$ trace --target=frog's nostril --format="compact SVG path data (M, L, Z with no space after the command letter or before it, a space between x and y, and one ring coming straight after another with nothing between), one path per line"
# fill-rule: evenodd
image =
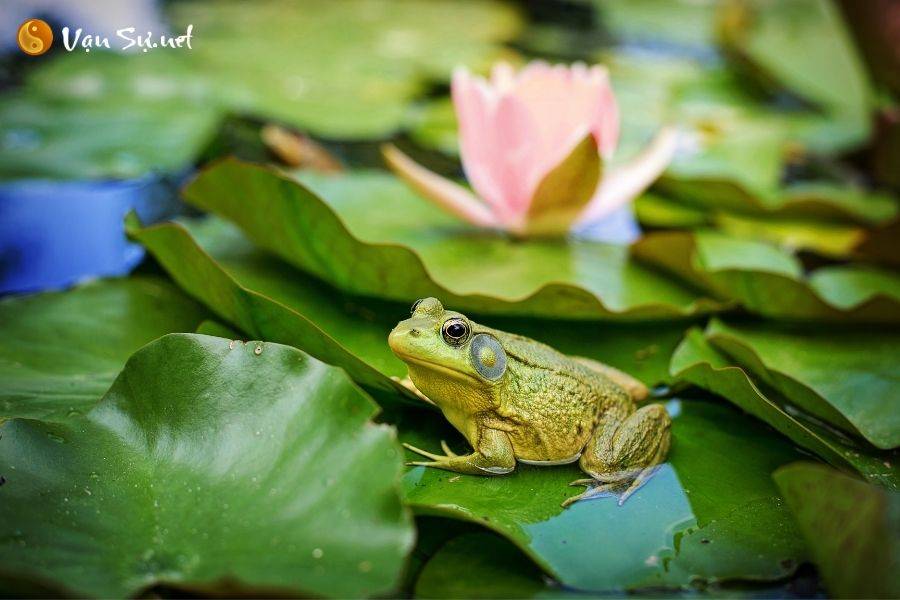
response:
M409 330L409 335L412 337L417 337L421 334L420 330L413 328Z

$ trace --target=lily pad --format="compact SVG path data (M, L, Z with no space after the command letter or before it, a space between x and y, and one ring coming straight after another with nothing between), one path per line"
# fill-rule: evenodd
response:
M403 480L407 501L417 513L446 516L478 523L509 539L564 586L591 591L686 586L698 580L777 579L788 576L805 557L805 548L769 476L773 469L799 456L786 441L727 406L698 401L673 401L668 406L674 418L674 441L669 462L621 507L610 497L580 502L565 510L560 507L562 500L576 492L566 484L582 476L577 466L541 467L519 464L514 474L493 478L461 475L420 467L410 468ZM415 415L397 418L401 439L420 447L437 449L440 439L456 440L460 437L436 414L427 419Z
M348 597L390 592L414 539L411 521L396 492L401 457L392 429L369 422L377 408L341 371L325 365L292 348L261 342L240 343L196 334L170 334L135 353L102 401L84 416L59 425L19 419L4 423L0 454L6 480L0 491L4 517L0 522L0 558L6 570L57 583L79 595L123 598L157 583L214 590L229 582L240 588ZM366 490L364 494L346 494L353 487Z
M834 597L891 598L900 596L900 494L888 492L818 464L810 463L796 463L782 468L775 472L774 479L794 513L801 530L808 541L811 554L829 591Z
M561 586L545 575L512 544L495 534L487 532L469 532L456 537L442 546L426 564L416 584L415 598L510 598L571 599L608 598L609 594L585 592ZM668 598L798 598L796 577L776 583L756 582L742 582L706 586L702 589L693 588L681 591L667 591L664 595ZM645 590L644 595L655 597L662 595L659 590Z
M628 259L627 247L588 242L553 240L517 242L500 235L471 228L433 208L393 176L378 171L328 177L302 176L307 186L271 169L227 159L204 171L185 189L185 198L194 205L236 222L254 243L346 292L406 302L419 297L436 296L460 310L480 313L578 319L614 318L635 319L684 317L713 310L720 305L663 276Z
M766 243L732 237L713 231L681 232L672 231L646 235L630 248L635 256L680 277L724 301L731 300L760 315L779 319L872 322L897 322L900 318L900 277L889 271L855 265L827 267L804 275L800 262L792 255Z
M35 178L79 179L134 178L153 171L179 173L189 165L212 136L220 116L213 110L184 110L179 102L155 102L135 98L124 102L113 96L102 96L89 103L58 102L37 94L20 93L4 96L0 101L0 119L4 124L4 131L0 141L0 179Z
M860 142L868 135L868 115L872 94L862 61L835 5L827 0L797 0L787 3L764 0L744 0L732 3L720 16L722 38L728 50L738 56L765 83L779 85L857 127Z
M184 225L169 223L142 228L134 215L130 215L126 224L129 235L144 246L162 265L185 292L205 304L224 321L240 329L250 337L292 345L329 364L342 367L357 382L367 387L389 391L405 391L391 380L388 375L403 376L405 372L401 362L391 354L385 340L389 330L372 323L371 315L350 306L336 304L336 298L323 292L323 285L308 278L300 278L293 269L256 251L239 233L220 222L210 222L205 234L209 240L206 248L199 246ZM208 252L217 254L217 261Z
M799 446L812 452L839 469L856 471L872 482L894 490L900 489L900 455L896 451L885 452L863 443L857 442L797 410L778 391L755 379L741 367L734 364L708 341L699 329L692 329L672 357L671 369L673 376L701 387L717 394L786 435Z
M199 334L225 338L233 340L241 339L240 334L236 331L216 320L204 320L197 328L195 332Z
M714 54L715 32L715 18L719 2L693 2L689 0L633 0L626 2L615 0L594 0L602 23L624 42L629 44L674 51L681 49L690 50L696 53Z
M642 223L656 227L676 228L713 226L733 236L772 242L782 247L808 250L829 256L845 257L857 254L870 236L871 228L883 226L895 219L898 211L895 199L888 195L871 193L852 187L829 184L796 184L783 189L776 195L754 196L739 188L714 186L711 191L701 184L696 187L669 181L660 186L669 192L670 196L644 196L637 201L638 216Z
M182 287L228 323L250 336L293 345L324 361L344 368L355 380L369 388L398 392L397 386L385 376L404 376L407 368L391 353L386 341L387 335L396 323L407 315L409 303L399 304L349 297L255 249L234 225L216 218L210 218L201 223L191 223L189 230L178 224L164 224L141 229L134 219L129 220L129 233L147 248ZM557 320L548 328L546 320L477 317L492 326L539 339L569 354L585 356L608 363L641 379L650 386L669 382L668 362L683 333L684 324L677 322L645 323L591 323Z
M502 537L486 532L474 532L461 535L449 541L427 562L416 583L414 595L418 598L489 598L525 598L565 596L566 592L558 588L553 590L534 563ZM575 597L581 594L571 593Z
M68 291L2 299L0 303L0 326L5 342L0 350L0 421L6 418L28 418L57 421L77 416L89 409L100 400L132 353L145 344L167 333L193 331L206 314L202 308L164 280L151 277L134 277L93 282Z
M171 32L177 36L193 25L193 48L130 53L104 51L65 53L32 69L17 95L0 99L0 117L6 125L0 147L0 177L100 178L137 176L150 171L181 170L192 163L209 140L213 128L226 114L239 113L280 120L322 136L337 138L384 138L400 127L409 103L424 92L432 81L446 82L457 63L480 69L505 53L500 44L513 38L523 25L517 10L494 0L477 0L460 5L446 0L415 0L399 3L382 0L310 0L301 6L284 0L260 0L251 4L222 0L214 3L191 1L166 4Z
M795 327L789 328L767 324L744 325L713 320L705 333L707 340L767 384L775 388L799 407L830 424L860 435L878 448L887 449L900 447L900 392L896 385L896 372L900 359L900 333L882 329L875 330L856 327L849 329Z

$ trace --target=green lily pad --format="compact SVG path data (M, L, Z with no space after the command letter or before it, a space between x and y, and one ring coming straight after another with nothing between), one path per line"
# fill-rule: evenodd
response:
M718 2L693 2L689 0L633 0L626 2L615 0L594 0L593 4L597 7L602 24L625 42L656 46L664 44L687 47L696 50L706 49L710 51L715 41L715 18Z
M691 329L672 357L671 368L673 376L718 394L752 415L764 421L802 447L812 452L836 467L857 472L870 481L894 490L900 489L900 453L880 451L872 446L852 440L838 431L810 418L792 406L782 394L756 379L741 367L736 365L710 343L699 329Z
M218 220L197 228L209 240L205 248L200 246L182 224L168 223L142 228L134 215L130 215L125 226L129 235L144 246L161 264L184 291L204 304L227 323L240 329L250 337L292 345L329 364L342 367L357 382L369 388L403 392L403 388L390 380L389 375L401 376L406 374L402 363L392 355L386 343L387 329L372 322L372 316L352 305L341 307L319 282L298 276L295 270L256 251L238 232Z
M0 98L0 119L4 124L4 132L0 142L0 179L35 178L82 179L135 178L152 171L179 172L192 162L213 134L220 115L210 110L183 110L178 102L157 102L135 99L123 102L114 97L101 97L95 102L79 104L60 102L34 94L21 93Z
M347 597L390 592L414 539L411 520L401 505L397 490L401 456L392 429L369 422L377 407L339 370L325 365L292 348L261 342L238 343L196 334L170 334L135 353L102 401L83 417L58 424L16 419L3 424L0 459L6 481L0 490L4 517L0 522L0 560L6 570L58 583L74 593L102 597L128 597L155 583L212 589L229 582L244 588ZM366 493L347 494L354 486Z
M474 532L464 534L450 540L427 562L416 583L414 595L418 598L433 599L474 598L544 598L567 595L564 590L551 588L534 563L502 537L486 532ZM575 597L582 594L570 593Z
M682 317L715 309L718 304L671 280L629 260L627 248L597 243L559 240L515 241L494 233L473 229L438 211L393 176L380 172L364 172L331 177L303 175L305 184L267 168L227 159L202 172L185 190L185 198L194 205L236 222L254 243L346 292L405 302L432 295L461 310L481 313L578 319L607 318L637 319Z
M729 10L722 11L721 27L722 38L728 50L738 56L765 83L778 85L835 114L838 118L848 121L859 130L860 142L868 135L868 116L871 100L871 89L865 73L865 68L845 27L837 6L826 0L798 0L786 3L763 0L744 0L730 4Z
M792 255L766 243L732 237L713 231L681 232L672 231L646 235L630 248L634 256L682 278L724 301L731 300L758 314L778 319L871 322L897 322L900 318L900 278L893 272L855 265L822 268L810 274L804 274L800 262Z
M577 466L541 467L519 464L514 474L493 478L461 475L420 467L410 468L403 480L407 502L418 514L441 515L478 523L506 537L564 586L590 591L686 586L697 580L776 579L788 576L805 556L804 546L769 476L773 469L799 456L786 441L727 406L692 400L668 404L674 419L674 442L669 462L621 507L610 497L578 503L564 510L559 503L577 491L566 484L582 476ZM396 417L402 440L424 448L437 448L441 438L453 442L460 438L437 414Z
M0 351L0 421L6 418L27 418L57 421L79 415L97 403L110 386L130 355L140 347L167 333L193 331L207 313L166 281L150 276L92 282L69 291L7 298L0 301L0 325L5 341Z
M635 199L634 204L635 214L638 220L642 225L654 228L675 228L679 229L700 227L709 225L710 219L709 211L678 202L655 193L646 193Z
M236 331L218 321L209 319L202 322L198 326L195 333L234 340L241 339L240 334Z
M401 126L408 104L433 82L447 82L454 67L461 63L479 70L506 52L499 45L515 37L523 23L516 9L492 0L477 0L460 5L446 0L415 0L399 3L382 0L311 0L302 6L283 0L261 0L251 4L222 0L213 3L192 1L167 4L171 32L177 35L193 24L193 49L159 49L148 53L90 52L64 53L32 69L18 94L0 99L0 114L5 126L0 146L0 177L101 178L138 176L149 171L181 170L193 162L209 140L214 126L227 114L238 113L279 120L328 138L384 138Z
M609 594L586 592L563 587L546 576L511 543L491 532L468 532L455 537L440 548L426 564L416 584L415 594L417 598L534 598L547 599L562 598L571 599L608 598ZM693 588L681 591L667 591L664 595L658 590L647 590L641 595L655 597L663 595L668 598L732 598L793 597L797 595L795 578L777 583L755 582L734 582L721 585L708 585L701 589Z
M678 197L644 194L635 203L637 217L642 224L657 228L714 228L734 237L768 242L786 248L815 252L829 257L844 258L862 255L876 228L884 226L897 217L897 203L887 195L867 194L855 189L821 185L787 187L780 196L763 201L736 188L723 197L710 194L679 193L677 184L674 191Z
M353 0L339 3L317 0L300 6L281 0L269 0L248 5L241 2L220 2L212 8L205 2L181 2L172 6L172 21L182 25L190 23L205 34L192 55L199 73L206 74L215 89L225 91L234 108L285 120L325 137L380 138L390 134L401 123L407 103L424 90L429 81L447 82L453 68L462 63L480 70L500 55L500 43L512 39L521 28L521 18L512 7L488 0L481 0L462 5L445 0L395 3L378 0ZM263 51L267 60L259 60Z
M870 330L857 327L852 329L788 328L767 324L741 325L713 320L706 332L707 339L743 367L809 413L838 427L860 435L878 448L887 449L900 447L900 392L896 386L896 368L900 361L900 333L884 329Z
M437 150L451 156L458 156L459 152L458 135L458 126L455 115L453 104L449 97L441 97L421 102L409 110L404 123L404 128L412 140L423 147Z
M822 465L810 463L796 463L775 471L774 478L795 515L799 526L808 541L811 554L831 595L842 598L894 598L900 596L900 493L892 493L837 472Z
M227 322L249 336L293 345L330 364L342 367L357 381L368 388L397 391L397 386L385 376L405 376L406 368L391 352L386 342L390 329L408 314L408 306L349 297L255 249L234 225L216 218L190 224L189 230L178 224L163 224L141 229L133 218L129 220L129 233L147 248L182 287ZM568 354L585 356L608 363L641 379L649 386L669 382L668 360L681 338L684 326L678 322L642 323L617 323L554 321L550 328L544 320L479 317L486 324L539 339Z

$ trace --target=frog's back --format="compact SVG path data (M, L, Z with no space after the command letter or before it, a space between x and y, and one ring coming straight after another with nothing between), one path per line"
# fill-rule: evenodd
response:
M589 438L598 417L613 403L630 401L624 391L603 375L544 344L525 337L498 331L491 331L499 340L507 353L508 375L500 393L498 415L517 425L509 434L518 458L535 461L560 461L576 457Z

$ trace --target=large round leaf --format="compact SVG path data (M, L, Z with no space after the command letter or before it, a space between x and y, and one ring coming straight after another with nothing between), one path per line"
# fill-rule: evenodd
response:
M813 415L843 429L860 434L876 447L886 449L900 447L900 392L897 388L897 367L900 362L900 332L888 329L783 327L785 326L726 324L715 319L706 331L707 339L767 384L777 389L794 403Z
M535 565L514 546L495 534L484 532L464 533L448 542L426 563L416 582L415 593L417 598L488 598L524 598L564 596L566 592L551 588Z
M831 257L841 258L864 254L870 239L877 239L877 228L887 226L897 215L897 202L888 195L866 193L856 188L831 185L797 185L786 188L781 194L763 201L736 188L723 196L720 188L670 183L664 186L678 198L644 195L636 201L636 212L641 223L657 228L684 228L713 227L735 236L766 241L788 248L807 250Z
M256 252L237 231L222 222L212 221L199 228L206 239L206 248L199 246L183 225L170 223L141 228L135 216L131 215L127 222L128 235L145 246L187 293L201 301L223 319L252 337L293 345L322 361L344 368L354 380L367 387L390 391L403 391L402 387L391 382L389 375L404 375L402 363L392 356L386 344L387 328L373 324L367 314L342 300L340 304L324 290L322 284L298 274L287 265ZM208 252L216 254L217 261Z
M555 318L650 318L679 317L716 308L716 303L696 294L693 290L630 261L625 247L587 242L553 240L516 242L502 236L471 229L437 210L395 178L384 173L368 172L326 178L307 175L303 179L320 194L275 170L227 159L206 170L184 190L188 202L236 222L254 243L347 292L408 302L418 297L437 296L461 310L485 313L525 315Z
M627 43L652 47L656 45L675 45L677 50L684 47L697 52L703 51L712 52L711 47L715 41L714 34L714 19L719 3L693 2L689 0L633 0L626 2L615 0L593 0L602 23L606 27L618 38Z
M893 272L857 265L846 265L821 268L805 275L799 260L791 254L769 244L734 237L711 231L692 232L664 232L647 235L632 246L632 253L638 258L672 273L718 297L738 302L752 312L779 319L872 322L900 322L900 276Z
M835 598L900 598L900 493L892 493L847 476L819 464L797 463L781 468L773 476L795 515L800 528L807 540L812 558L818 567L829 591Z
M745 370L715 348L699 329L692 329L672 357L671 368L673 376L718 394L752 415L764 421L802 447L814 453L838 468L856 471L870 481L895 490L900 489L900 453L881 451L867 444L854 441L797 410L780 392L755 379Z
M438 549L422 569L415 586L415 597L424 599L485 598L509 598L569 599L609 598L605 593L587 593L562 586L547 577L517 548L502 538L490 532L467 532L452 538ZM664 594L666 598L717 598L746 599L794 597L800 595L797 577L776 583L744 582L729 582L723 585L705 585L701 588L695 587L679 592L670 591ZM654 597L662 595L658 590L646 590L643 595Z
M292 348L261 342L242 343L195 334L171 334L136 353L101 402L83 417L56 424L17 419L3 424L0 459L6 482L0 489L0 562L7 573L54 582L78 594L106 597L129 596L154 583L208 587L229 582L245 587L347 597L388 592L393 588L413 539L411 520L400 504L397 488L401 456L391 429L369 423L377 408L340 370L325 365Z
M459 475L421 467L410 468L403 480L408 503L419 513L442 515L479 523L505 536L564 585L587 590L631 589L660 586L686 586L695 580L746 579L778 579L791 573L805 556L804 546L769 476L775 468L799 456L789 444L749 418L724 405L693 401L673 402L668 405L674 417L674 441L669 462L621 507L610 497L580 502L564 510L559 504L576 490L566 485L583 475L575 465L546 468L519 464L514 474L493 478ZM459 437L437 414L398 417L401 439L422 448L437 449L442 438L452 441Z
M11 297L0 301L0 327L5 341L0 348L0 418L23 417L47 420L59 420L78 415L93 406L105 393L131 354L146 343L167 333L193 331L204 317L204 310L164 280L146 277L97 281L68 291L21 297Z
M838 7L826 0L795 0L791 2L774 2L770 0L741 0L731 4L727 11L722 11L721 30L726 47L765 84L779 86L830 112L856 130L861 142L869 132L868 114L872 103L872 93L863 64L843 23Z
M0 119L4 124L4 137L0 145L0 179L52 178L79 179L135 178L156 171L180 173L195 160L199 151L211 137L220 117L217 111L199 107L193 110L184 110L182 103L134 98L124 101L114 96L102 96L85 103L58 102L39 93L25 91L0 98ZM97 67L103 63L101 56L89 55Z
M479 0L460 4L444 0L408 0L400 3L387 0L308 0L301 5L283 0L260 0L250 3L221 0L214 2L189 1L166 4L171 34L180 35L193 25L192 49L161 49L151 53L71 52L37 65L28 75L20 97L0 98L0 116L6 128L0 148L0 177L131 177L153 170L182 169L194 161L209 139L211 127L227 114L238 113L280 120L327 137L384 138L401 125L407 105L433 81L447 81L453 68L461 63L479 70L502 53L500 43L513 38L522 25L516 9L492 0ZM112 38L114 47L123 40Z

